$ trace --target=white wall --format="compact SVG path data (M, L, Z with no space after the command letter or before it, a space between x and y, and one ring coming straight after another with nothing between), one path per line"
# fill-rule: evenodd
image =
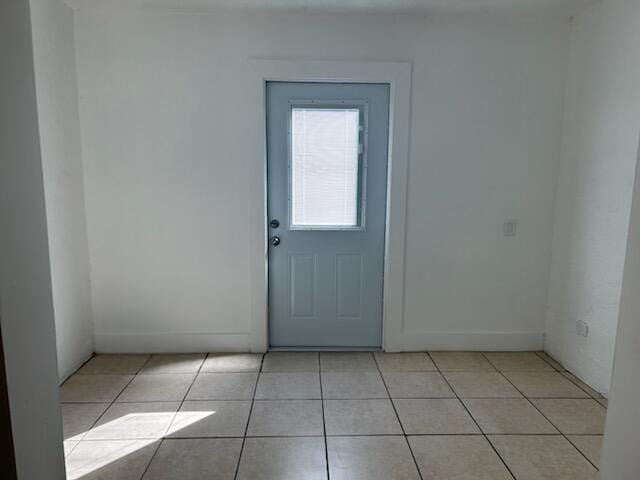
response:
M640 120L640 3L635 0L604 0L581 14L573 22L565 110L562 157L558 183L556 213L545 349L586 382L604 393L609 391L631 200ZM585 338L575 334L575 323L579 319L589 324L589 336Z
M76 76L73 11L59 0L31 0L32 26L39 127L40 132L48 232L58 356L59 378L64 379L79 367L93 353L93 327L91 319L89 264L85 215Z
M617 338L611 396L609 403L602 466L602 480L635 480L640 470L640 457L638 453L638 433L640 429L640 410L637 405L640 394L640 322L640 297L638 293L640 289L640 168L636 167L635 190L629 232L629 239L625 263L620 308L620 314ZM640 165L640 149L637 156Z
M248 172L261 162L260 125L260 93L254 83L247 57L378 60L400 60L413 62L412 117L404 318L395 319L424 346L534 348L542 345L552 231L552 207L560 140L564 78L569 28L566 20L499 16L422 17L410 16L219 14L202 15L79 10L76 14L76 45L95 332L97 350L246 348L250 311L249 239L262 233L262 225L250 222ZM501 236L504 218L518 218L520 228L515 239Z
M41 161L39 143L30 23L29 3L21 0L7 0L0 3L0 63L3 67L0 81L0 318L5 359L12 427L19 480L49 479L60 480L65 479L62 445L62 431L59 408L54 324Z

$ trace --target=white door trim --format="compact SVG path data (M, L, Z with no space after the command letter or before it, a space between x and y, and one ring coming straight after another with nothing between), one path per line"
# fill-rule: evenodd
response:
M390 87L389 146L384 272L383 311L383 349L390 351L402 349L402 327L404 312L404 286L406 215L408 170L411 84L411 64L404 62L363 62L339 61L283 60L257 58L248 60L255 75L255 87L260 97L260 145L255 146L261 150L256 153L256 163L249 169L251 190L250 209L251 231L255 232L250 239L250 266L251 316L249 342L251 351L262 352L268 348L268 276L267 225L266 98L266 81L324 82L367 83L387 83Z

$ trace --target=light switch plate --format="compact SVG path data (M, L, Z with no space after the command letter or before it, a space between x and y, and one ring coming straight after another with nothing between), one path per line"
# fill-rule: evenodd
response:
M579 335L586 337L588 336L588 332L589 328L587 323L583 321L579 320L578 319L575 323L576 327L576 333Z

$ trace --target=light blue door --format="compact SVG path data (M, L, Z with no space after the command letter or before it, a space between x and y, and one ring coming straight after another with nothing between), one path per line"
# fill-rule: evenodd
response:
M271 82L267 84L269 280L269 337L271 347L343 348L348 347L379 348L382 340L382 308L389 114L389 89L387 84L302 83Z

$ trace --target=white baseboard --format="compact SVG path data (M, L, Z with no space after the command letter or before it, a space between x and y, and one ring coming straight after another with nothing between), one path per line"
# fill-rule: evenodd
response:
M487 333L444 333L405 332L398 335L393 343L387 342L384 349L389 352L398 351L447 350L494 351L514 351L543 350L544 332Z
M94 338L96 353L191 353L225 351L232 351L245 352L250 350L249 334L156 334L95 334Z
M71 366L66 369L61 375L59 379L59 385L61 385L72 375L84 365L87 361L91 359L93 355L93 351L88 352L86 354L78 360Z
M251 351L250 334L95 334L95 353L188 353L218 351ZM543 332L491 333L443 333L403 332L393 344L387 342L384 349L390 352L436 350L508 351L543 350Z

